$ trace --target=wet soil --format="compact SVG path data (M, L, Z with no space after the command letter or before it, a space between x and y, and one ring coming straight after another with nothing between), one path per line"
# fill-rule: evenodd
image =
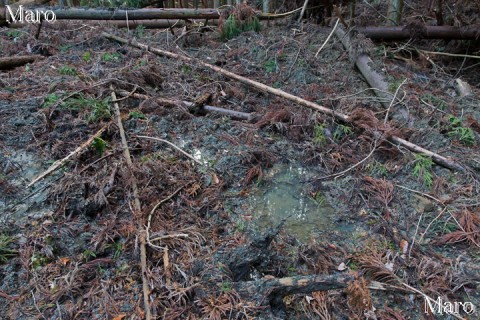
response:
M147 261L151 308L156 318L215 319L240 318L337 319L375 317L382 319L420 319L424 316L424 297L402 286L402 282L436 299L471 303L480 309L479 283L480 203L479 102L480 80L475 62L433 57L427 62L420 56L407 57L407 48L373 43L372 58L379 69L384 71L394 91L405 78L401 101L391 109L389 120L403 138L458 161L469 169L463 173L448 170L383 139L375 139L375 128L362 128L345 124L275 96L262 93L195 65L154 55L108 41L98 34L103 30L181 54L185 54L347 114L363 108L383 119L387 111L354 67L338 39L333 38L316 58L315 54L331 30L315 25L283 21L266 25L260 33L246 32L227 42L220 41L217 32L193 33L177 42L169 31L147 30L115 30L104 27L61 22L44 27L40 41L33 40L34 27L17 30L0 29L2 56L13 55L37 44L52 54L30 65L0 74L1 153L0 158L0 313L3 319L135 319L144 318L139 250L139 225L151 227ZM338 276L353 275L359 279L346 290L284 295L281 307L235 291L236 282L317 274ZM193 115L185 107L129 98L119 102L134 166L130 171L122 155L119 131L112 116L111 87L158 97L191 101L210 92L212 105L257 115L255 121L239 121L217 114ZM87 140L102 126L108 126L98 141L70 160L66 165L28 189L31 180ZM471 84L474 95L460 98L454 90L454 78L461 76ZM163 142L141 139L139 135L165 139L193 156L198 164ZM387 291L368 289L363 279L393 284ZM132 180L137 180L142 212L134 212ZM411 45L430 50L431 43L416 42Z

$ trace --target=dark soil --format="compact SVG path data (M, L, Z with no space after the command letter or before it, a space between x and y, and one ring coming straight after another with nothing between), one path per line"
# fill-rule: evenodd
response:
M27 47L43 48L44 59L0 74L0 224L0 319L141 319L144 313L139 247L140 226L149 226L147 257L149 296L153 316L160 319L286 318L291 319L426 319L423 294L443 301L470 302L479 309L480 185L480 126L478 60L419 54L417 49L435 51L440 46L478 51L478 42L450 42L370 43L372 60L390 82L392 94L406 78L398 94L401 101L390 109L388 123L404 139L462 163L468 171L454 172L387 141L375 127L354 127L272 95L265 94L194 64L161 57L110 41L99 35L103 31L192 57L347 114L370 111L383 122L387 111L355 68L338 39L333 38L316 58L315 54L332 29L312 24L299 24L287 21L265 23L262 32L246 32L227 42L220 41L217 31L191 34L176 41L180 31L139 30L115 30L102 26L60 22L44 27L39 41L33 40L34 26L16 30L0 29L1 56L27 54ZM272 187L270 171L277 164L303 166L316 176L300 182L313 201L325 201L337 211L329 229L313 233L305 242L281 224L260 229L250 201L253 191ZM345 289L285 294L263 299L244 288L248 281L308 275L357 278ZM159 103L154 97L191 101L211 93L211 105L257 115L254 121L240 121L214 113L192 115L186 107ZM134 166L130 171L123 156L119 131L113 116L111 88L152 96L146 101L129 97L118 102ZM103 126L107 129L93 144L51 175L27 189L30 181L81 145ZM453 83L460 76L474 90L472 96L458 97ZM195 162L165 143L144 139L138 135L165 139L195 157ZM138 184L142 212L134 212L133 180ZM389 285L386 290L372 289L380 282ZM478 312L461 316L478 319Z

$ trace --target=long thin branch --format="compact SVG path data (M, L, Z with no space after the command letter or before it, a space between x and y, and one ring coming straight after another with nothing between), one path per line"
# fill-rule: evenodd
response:
M338 26L340 19L337 19L337 20L331 32L325 41L322 45L318 50L315 55L316 58L321 51L326 45L334 33L336 29Z
M180 148L172 143L166 140L159 138L146 136L142 136L138 135L137 138L148 139L158 141L165 143L174 148L192 160L198 164L203 166L206 165L196 159L191 155L184 151Z
M94 139L101 135L106 129L108 125L106 125L100 129L86 141L65 157L62 159L56 161L44 172L38 176L27 185L27 187L29 187L33 185L53 172L64 165L71 158L79 153L90 145Z
M146 320L151 320L151 311L149 301L149 291L147 275L146 248L146 233L139 218L137 225L140 235L139 233L141 269L142 273L142 283L144 303L145 313ZM123 126L120 113L119 105L115 102L114 105L114 111L121 138L124 156L129 170L133 173L133 163L130 154L128 144ZM140 216L141 209L141 205L138 194L138 186L134 175L132 173L132 188L134 200L134 208L136 212L135 216ZM112 91L111 95L114 102L117 99L113 86L109 86Z
M273 94L294 102L301 105L312 109L333 117L342 122L350 123L351 120L349 116L291 94L279 89L274 88L261 83L236 74L214 65L209 64L196 59L155 48L139 43L134 40L129 40L104 32L101 34L106 38L144 50L149 51L157 55L164 56L175 59L184 61L188 63L196 63L203 67L208 68L228 77L236 80L242 83L255 88L261 91ZM392 136L389 140L399 145L403 146L411 151L425 155L429 157L438 164L450 169L462 172L466 171L464 167L452 160L446 158L396 136ZM367 58L364 54L358 58ZM337 28L337 33L341 28Z

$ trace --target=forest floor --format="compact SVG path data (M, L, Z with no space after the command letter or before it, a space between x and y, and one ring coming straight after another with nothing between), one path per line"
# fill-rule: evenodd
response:
M262 32L246 32L230 40L221 42L217 32L193 33L176 40L180 33L139 28L130 31L61 21L43 28L39 41L34 40L35 27L0 29L1 56L11 56L33 50L46 58L0 74L0 319L139 319L145 317L140 260L143 231L147 227L146 275L152 316L161 319L287 318L292 319L430 319L425 310L425 295L436 301L471 303L477 310L470 314L460 307L460 316L476 320L480 315L480 184L478 178L480 171L480 80L476 60L432 55L418 51L466 47L465 42L417 41L407 43L371 44L370 56L391 85L389 92L399 91L386 120L396 135L464 165L466 172L455 172L390 142L382 129L344 123L274 95L263 93L196 64L163 57L111 41L100 35L102 30L155 47L193 57L348 115L360 111L378 118L382 124L388 111L357 71L339 40L333 37L316 57L331 30L317 25L286 22L264 24ZM302 292L280 288L273 299L271 292L260 299L254 290L275 279L311 275L355 278L345 287L333 280L329 291ZM178 101L197 101L208 94L208 104L254 115L247 121L215 113L193 114ZM125 161L111 91L144 94L148 99L138 99L131 95L117 99L133 163L130 168ZM28 184L56 161L65 157L105 126L104 132L60 169L28 188ZM453 87L458 76L471 85L474 94L461 98ZM194 161L167 143L138 136L164 139L191 155ZM141 211L136 210L133 184L137 184ZM175 103L163 103L155 98L171 99Z

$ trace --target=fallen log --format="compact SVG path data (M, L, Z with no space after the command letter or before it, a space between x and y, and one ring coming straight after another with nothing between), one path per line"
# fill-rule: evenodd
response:
M235 119L246 120L251 120L254 116L253 114L236 111L226 109L218 107L208 105L204 105L202 108L204 111L217 113L228 116ZM173 106L179 106L183 105L188 108L194 104L193 102L176 100L169 99L163 98L154 98L156 102L162 105ZM150 99L150 97L146 95L135 93L130 94L128 91L121 90L116 92L123 97L131 96L135 98L145 100Z
M125 21L136 20L171 19L175 20L180 19L207 19L211 20L220 18L221 9L196 9L174 8L167 9L161 8L131 9L109 9L87 8L76 8L72 7L68 8L50 7L36 7L34 12L48 12L54 15L56 20L121 20ZM281 14L257 13L257 18L261 20L267 20L283 18L295 13L297 10ZM4 6L0 11L0 24L4 23L8 21L13 23L11 15ZM21 6L11 5L12 14L16 14ZM41 2L46 0L37 0Z
M242 296L246 297L250 300L259 301L263 301L263 305L270 305L274 311L283 309L283 297L294 294L305 294L317 291L323 291L346 288L355 278L352 274L340 274L338 275L319 275L297 276L282 278L265 278L254 281L248 281L234 282L231 287Z
M355 64L370 86L378 97L382 98L381 103L387 108L389 108L388 100L395 99L395 96L388 94L388 85L383 79L383 75L382 75L372 68L372 61L366 53L362 53L356 57ZM450 169L462 172L466 171L464 167L452 160L446 158L396 136L393 136L388 139L392 142L400 145L415 153L419 153L431 158L436 163ZM350 38L343 29L339 28L335 29L335 34L340 40L348 52L352 50Z
M0 58L0 70L5 70L12 69L19 66L25 65L25 64L34 62L37 59L43 59L44 57L40 55L29 55L27 56L20 56L6 57Z
M201 66L208 68L228 77L250 86L258 90L279 96L303 106L307 107L333 117L342 122L351 123L350 117L346 115L288 93L282 90L273 88L261 83L236 74L214 65L209 64L196 59L166 51L143 44L139 43L135 40L129 40L104 32L101 34L108 39L154 53L154 54L171 58L184 61L188 63L196 63ZM450 169L464 172L465 168L456 162L407 141L398 137L393 136L389 140L414 152L422 154L432 158L432 160L438 164Z
M182 28L186 26L191 24L194 28L197 26L210 26L215 27L219 24L217 19L192 19L194 20L186 19L155 19L153 20L116 20L102 21L94 22L94 25L108 26L112 26L122 28L131 28L133 29L139 26L142 26L146 28L153 29L157 28L161 29L166 28ZM16 22L8 25L8 27L13 28L21 28L29 24Z
M362 33L367 37L372 39L391 40L398 40L414 38L419 39L447 39L470 40L476 40L480 39L480 29L477 27L464 27L442 26L426 26L424 25L419 28L414 28L407 26L381 27L376 27L372 26L368 27L359 27L357 30Z
M219 11L216 9L161 9L157 8L141 9L103 9L81 8L67 8L45 7L38 7L34 9L37 12L45 12L50 10L55 16L56 20L125 20L170 19L219 19ZM6 8L2 8L0 11L0 21L10 19Z

